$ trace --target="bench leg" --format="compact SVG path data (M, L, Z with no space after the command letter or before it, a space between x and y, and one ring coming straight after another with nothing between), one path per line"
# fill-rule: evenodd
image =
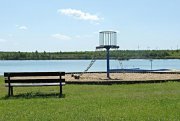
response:
M11 87L9 85L8 92L8 97L10 97L11 93Z
M59 97L62 97L62 84L60 84L60 92Z
M11 85L8 90L8 97L13 96L13 87Z
M13 96L13 87L11 85L11 96Z

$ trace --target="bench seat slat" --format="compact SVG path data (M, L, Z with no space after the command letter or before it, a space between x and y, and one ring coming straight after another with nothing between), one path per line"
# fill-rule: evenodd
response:
M59 83L12 83L11 86L16 87L24 87L37 86L58 86L61 84ZM65 82L63 82L62 85L63 87L65 84ZM7 87L10 85L6 84L4 85Z
M64 76L65 74L65 72L5 72L4 75L4 77L8 77L8 76L12 77L19 76L17 77L30 76L60 76L58 75Z
M16 79L18 80L14 79L9 81L11 82L9 83L51 83L60 82L60 79ZM61 79L62 82L65 82L65 79ZM6 78L5 83L8 83L8 81Z

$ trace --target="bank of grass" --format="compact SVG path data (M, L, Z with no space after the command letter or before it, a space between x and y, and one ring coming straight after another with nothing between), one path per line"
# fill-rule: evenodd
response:
M176 121L180 120L180 83L176 82L172 82L155 84L144 84L122 85L66 85L63 89L63 93L65 94L63 98L58 98L58 87L34 87L14 88L14 92L15 96L10 98L6 97L7 93L7 89L4 87L4 83L2 77L0 77L0 121L4 121L15 120L19 121L32 120L55 121L53 120L61 121L59 120L66 121L113 121L126 120L141 121L147 120L151 121L155 120L172 121Z

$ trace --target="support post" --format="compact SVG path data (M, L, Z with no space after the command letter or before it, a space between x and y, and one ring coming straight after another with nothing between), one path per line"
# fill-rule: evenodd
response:
M8 73L8 97L12 96L11 95L11 91L10 80L10 75Z
M8 86L8 97L10 97L11 93L11 88L12 87Z
M110 79L110 59L109 54L110 56L109 52L111 48L119 48L119 46L111 45L108 45L104 46L99 46L95 48L98 49L105 48L106 49L106 53L107 67L107 78Z
M110 68L109 57L109 52L110 48L106 48L107 52L107 56L106 54L107 58L106 56L107 60L107 78L110 78L109 72L110 72L109 66Z
M11 96L13 96L13 86L11 86Z
M60 92L59 97L62 97L62 79L60 74Z
M62 81L60 84L60 92L59 97L62 97Z
M151 71L152 69L152 61L154 60L150 59L151 65Z

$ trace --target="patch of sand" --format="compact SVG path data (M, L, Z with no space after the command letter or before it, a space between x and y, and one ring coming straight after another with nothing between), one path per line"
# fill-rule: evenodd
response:
M176 79L180 79L180 74L163 74L141 73L111 73L110 75L111 79L108 81L112 80L113 81L140 81L157 80L167 80ZM71 77L71 74L66 74L65 78L67 82L68 81L105 81L107 80L106 73L87 73L83 74L80 78L81 79L76 79L73 77Z

